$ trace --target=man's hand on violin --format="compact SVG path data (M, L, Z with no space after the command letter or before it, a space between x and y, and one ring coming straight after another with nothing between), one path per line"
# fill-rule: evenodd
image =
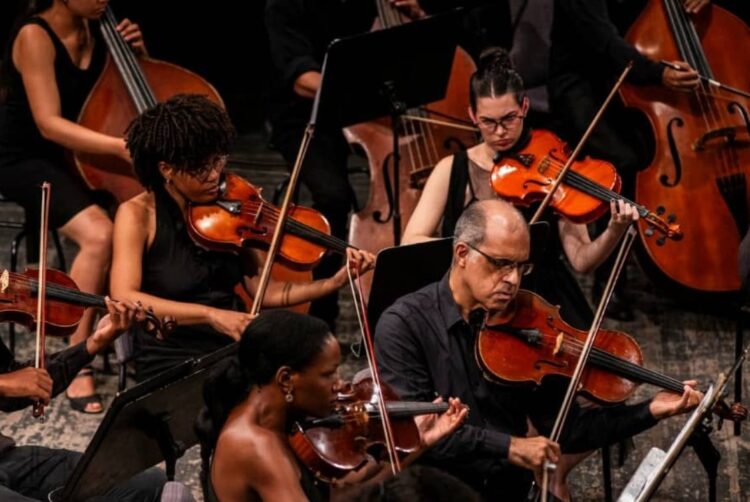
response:
M209 323L212 328L219 332L232 338L236 341L239 341L246 328L255 317L249 313L213 308L209 314Z
M115 339L133 325L134 320L144 321L146 317L143 307L132 302L113 301L106 296L105 300L107 307L108 313L100 319L93 334L86 341L86 347L89 354L94 355L98 353L106 347Z
M662 391L656 394L650 404L649 409L654 418L661 419L675 415L688 412L695 408L703 398L703 393L695 389L697 382L692 380L684 382L684 391L682 395L678 395L672 392Z
M542 436L526 437L518 437L512 436L509 449L508 458L509 462L517 466L528 469L540 474L546 462L557 463L561 455L561 451L558 444Z
M420 19L426 16L426 13L421 7L418 0L390 0L390 4L398 9L405 15L411 19Z
M53 382L50 376L45 369L28 367L22 369L0 375L0 396L7 397L30 398L36 400L40 400L45 404L49 403L53 386Z
M441 415L434 414L414 416L419 431L422 445L427 448L433 446L436 442L453 433L461 424L468 414L469 408L461 403L460 398L449 398L449 408ZM442 398L437 398L432 402L437 403L443 402Z
M129 19L125 18L117 25L117 30L123 38L132 48L138 56L148 56L147 52L141 31L139 25L130 21Z
M622 200L612 200L610 203L610 208L611 216L608 226L615 232L619 234L624 233L631 224L639 220L639 213L634 205L627 203Z
M348 278L347 265L355 276L364 274L374 268L375 259L375 255L368 251L351 248L347 248L347 252L346 256L347 264L338 271L332 278L335 288L338 289L344 286L348 283Z
M684 62L680 61L670 61L670 66L665 66L662 75L662 84L668 88L679 91L690 91L696 88L699 84L700 80L697 72L691 66Z

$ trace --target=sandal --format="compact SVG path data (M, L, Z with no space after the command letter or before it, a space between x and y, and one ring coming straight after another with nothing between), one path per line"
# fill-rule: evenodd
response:
M88 396L72 397L68 395L67 390L65 395L69 402L72 409L85 414L99 414L103 412L104 408L101 397L98 393ZM75 378L84 377L93 377L94 373L92 366L86 366L78 372ZM91 410L87 407L92 403L98 403L100 406L98 410Z

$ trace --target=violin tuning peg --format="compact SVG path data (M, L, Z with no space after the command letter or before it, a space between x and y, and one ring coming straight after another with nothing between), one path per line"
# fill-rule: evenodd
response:
M647 237L651 237L655 234L654 229L652 226L649 226L644 232L644 233Z
M664 214L666 211L665 207L663 206L658 206L656 209L656 214L660 216Z
M661 236L656 239L656 243L658 246L662 246L665 244L666 240L667 239L663 236Z
M676 215L672 213L673 214L669 214L667 218L668 223L670 224L674 223L677 219Z

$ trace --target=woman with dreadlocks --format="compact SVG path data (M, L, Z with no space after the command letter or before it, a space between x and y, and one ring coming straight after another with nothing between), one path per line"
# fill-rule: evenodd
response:
M107 52L96 21L103 13L107 3L95 0L29 0L27 9L19 18L11 34L2 62L0 97L0 193L23 207L30 230L26 248L33 254L38 247L33 242L40 216L40 185L45 180L52 184L50 226L77 244L79 250L70 268L70 275L83 292L103 294L111 255L112 222L107 214L96 202L92 192L69 170L64 157L66 150L113 155L130 161L123 138L98 133L76 123L80 109L103 68ZM66 391L72 408L85 413L99 413L103 410L100 398L95 392L92 368L88 367L80 371ZM140 56L147 54L139 26L124 19L116 29ZM69 341L73 345L85 340L92 332L93 311L89 308Z
M191 357L213 351L239 338L251 320L233 289L240 282L252 297L258 284L254 257L204 250L193 242L186 229L187 202L205 203L217 199L222 172L235 136L235 131L226 112L219 106L199 95L179 95L145 112L132 123L128 131L127 142L137 176L147 191L122 204L115 217L111 292L116 297L151 305L157 315L174 317L179 327L164 341L143 332L136 332L136 379L142 380ZM306 302L332 292L346 284L348 271L343 267L334 277L304 283L283 283L271 281L262 304L267 307L282 307ZM364 272L372 267L374 257L369 253L349 250L349 266Z

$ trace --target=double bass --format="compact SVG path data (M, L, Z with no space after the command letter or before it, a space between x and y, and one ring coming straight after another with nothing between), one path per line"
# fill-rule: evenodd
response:
M159 102L181 93L204 94L211 100L223 106L221 98L214 87L197 74L173 64L145 57L138 58L116 29L118 23L109 5L99 21L101 32L109 50L109 54L104 69L91 91L79 114L78 123L87 128L107 135L122 137L133 119ZM87 186L93 190L103 190L112 194L119 204L144 191L137 179L131 165L117 157L79 152L74 152L75 167Z
M642 243L650 259L671 282L688 290L709 293L731 293L740 290L740 280L737 267L739 243L748 230L750 187L750 100L714 87L702 80L698 88L690 93L679 92L660 86L623 86L620 92L626 105L641 110L651 124L655 138L655 154L648 167L637 174L635 198L642 205L679 215L684 238L680 244L663 238L650 239L647 223L638 223ZM750 30L739 18L714 5L705 6L696 16L686 13L681 0L650 0L627 34L627 39L643 54L654 60L684 60L701 75L739 89L750 90Z
M476 133L466 129L465 124L472 125L468 112L469 94L469 78L477 69L470 56L462 48L457 48L446 93L446 97L442 100L408 112L402 121L400 134L399 199L402 232L415 208L425 182L434 167L440 159L475 144L477 140ZM349 242L355 246L376 253L384 248L395 245L393 231L393 203L389 189L392 184L393 131L388 117L344 128L344 133L350 143L360 145L367 156L370 172L370 189L367 204L351 216ZM378 8L378 26L385 29L405 23L408 19L386 0L375 0ZM419 119L435 119L441 122L450 121L460 126L439 125ZM371 277L364 277L365 287L369 292Z

